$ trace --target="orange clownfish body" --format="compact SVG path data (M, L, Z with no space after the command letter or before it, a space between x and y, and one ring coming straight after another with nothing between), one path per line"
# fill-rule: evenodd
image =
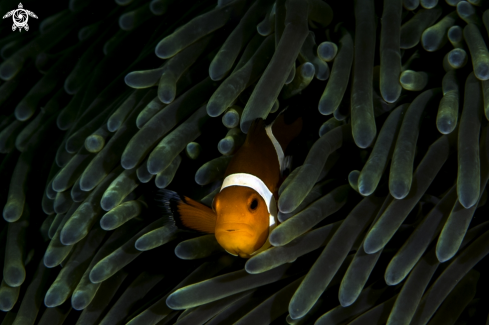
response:
M177 226L208 233L214 233L219 244L230 254L246 258L269 247L268 238L270 231L278 224L276 203L278 190L283 178L282 173L287 166L287 161L283 154L290 142L300 133L302 126L302 119L298 119L291 124L287 125L284 120L284 114L280 114L271 126L266 127L263 119L257 119L251 126L245 142L231 160L226 170L223 184L219 193L215 196L212 209L186 197L180 197L176 193L164 190L163 195L168 204Z

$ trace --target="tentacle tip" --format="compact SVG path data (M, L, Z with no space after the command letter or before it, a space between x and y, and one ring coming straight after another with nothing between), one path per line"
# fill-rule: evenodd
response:
M53 180L52 185L52 189L56 192L61 192L65 190L66 189L61 182L61 180L57 177Z
M109 118L109 120L107 122L107 128L109 131L110 132L114 132L118 130L121 125L121 123L120 121L115 119Z
M441 120L437 121L437 128L439 132L445 135L450 134L454 130L456 125L453 123L451 119L439 119Z
M318 105L318 109L321 115L331 115L334 111L332 104L326 99L322 99L324 100L320 100Z
M0 310L4 312L8 312L12 309L15 304L13 301L7 298L0 298Z
M159 16L164 14L165 12L166 14L167 9L165 6L161 6L159 2L152 1L150 4L150 9L153 14L154 15Z
M240 124L241 131L245 134L247 134L248 131L250 127L252 122L248 120L244 120L242 117Z
M294 310L293 307L294 306L289 305L289 316L294 320L300 319L300 318L304 317L307 312L302 312L298 309ZM292 305L292 302L291 303Z
M330 75L330 71L328 67L327 66L327 63L323 62L326 66L327 68L326 68L320 69L320 68L315 71L315 75L316 79L321 80L319 81L324 81L329 79Z
M56 123L59 130L66 131L70 127L72 123L69 121L64 121L63 119L63 115L59 114L61 115L58 115Z
M172 49L167 46L165 46L165 39L163 39L155 48L155 55L161 59L168 59L172 57L172 56L177 53L171 53L173 52Z
M284 222L290 217L290 215L282 212L280 210L278 213L277 219L278 217L279 222L283 223Z
M4 272L4 280L7 284L8 286L13 287L17 287L21 285L22 285L25 280L26 275L25 270L17 267L8 267Z
M158 159L151 159L151 155L147 162L147 169L150 174L155 175L163 171L167 166L168 168L168 164L164 165L160 162L162 161Z
M60 237L60 241L63 245L68 246L76 244L80 239L68 229L64 228L61 232Z
M386 272L385 277L385 281L388 286L392 286L396 285L402 281L402 279L398 279L395 274L393 274L390 272Z
M80 148L81 146L79 145L67 142L66 145L65 149L67 153L72 154L76 154Z
M404 199L408 194L410 190L410 188L404 184L398 183L394 184L390 184L389 189L390 194L396 199L399 200Z
M223 79L225 77L226 73L227 72L221 71L218 69L212 66L212 63L211 66L209 68L209 77L214 81L219 81Z
M92 153L98 153L101 149L102 151L104 144L105 146L105 142L103 138L97 135L92 135L88 137L87 137L85 141L85 146L86 150Z
M225 114L222 119L223 125L227 127L228 128L234 128L238 126L239 122L239 116L237 116L233 114Z
M392 103L396 102L399 98L401 91L402 87L397 83L398 86L395 92L386 90L381 87L381 95L385 102L386 101L388 103Z
M104 281L105 279L103 270L101 270L99 266L98 269L96 264L92 269L89 274L89 278L91 282L95 284Z
M141 118L140 119L139 115L136 121L136 125L138 129L140 129L144 126L147 121L145 119Z
M132 159L128 158L123 155L121 159L121 166L125 169L131 169L135 167L136 167L137 162Z
M181 255L175 254L179 259L184 260L193 260L197 258L197 257L189 255Z
M339 299L340 305L344 308L351 306L356 300L356 297L343 297L340 292Z
M13 78L17 73L20 69L20 67L8 60L7 60L0 65L0 78L5 81L7 81Z
M279 211L285 214L287 214L292 212L298 207L295 207L291 205L289 200L286 200L284 194L282 193L282 194L279 198L278 203L278 207ZM288 189L286 189L282 192L285 192Z
M363 196L369 196L373 193L375 189L370 188L361 182L359 180L358 185L358 192Z
M45 303L46 307L51 308L56 307L62 304L65 301L62 301L62 298L58 295L52 292L47 291L44 301L44 305Z
M88 180L82 176L80 180L80 189L85 192L88 192L95 188L96 184L94 184L89 180Z
M170 104L174 101L175 97L175 94L166 94L158 97L164 104Z
M234 139L231 137L227 137L223 139L221 139L218 143L218 150L223 154L229 153L232 149L234 146Z
M426 51L431 52L436 51L437 47L437 37L436 33L432 33L431 31L427 30L422 34L421 41L423 47Z
M101 218L100 222L100 226L103 230L108 231L114 230L116 227L117 226L116 221L111 218L111 216L105 216Z
M135 248L140 251L145 251L149 250L147 248L148 244L146 239L145 241L144 235L143 237L141 237L137 240L136 240L135 244Z
M437 258L440 263L443 263L451 259L455 254L451 252L448 252L437 246L436 250L436 254Z
M245 269L248 274L256 274L256 272L254 272L253 263L250 263L249 260L248 260L245 265Z
M131 72L129 73L124 77L124 81L127 86L129 87L133 87L134 85L131 79L131 78L134 73L135 72Z
M181 245L179 244L175 247L174 251L175 255L179 258L182 259L186 259L185 256L185 252L183 250ZM139 250L138 247L137 249Z
M472 195L464 195L464 193L459 193L459 195L458 199L461 205L466 209L468 209L474 206L477 203L478 195L479 197L478 193L476 197L476 195L470 196Z
M87 306L83 304L83 302L74 301L72 300L71 304L73 309L79 311L83 311Z
M22 121L22 122L27 120L33 115L34 111L33 109L26 104L24 103L19 103L19 105L15 108L14 113L15 116L17 120Z
M184 260L194 260L198 258L200 258L199 257L192 253L187 251L180 251L178 254L175 250L175 254L179 259Z
M122 30L127 31L129 31L134 28L134 17L132 14L128 13L126 14L124 14L119 17L119 26Z
M484 81L489 79L489 66L485 64L481 64L474 69L474 73L477 79Z
M212 117L218 117L223 112L225 108L222 107L216 103L212 101L210 101L207 103L206 110L208 115Z
M20 218L22 214L22 208L13 204L8 204L4 207L3 212L3 218L8 222L15 222L20 219Z
M380 251L383 247L382 245L384 245L376 238L372 238L371 236L367 235L367 236L363 245L363 246L365 253L370 254L374 254Z
M269 240L271 245L276 247L278 246L282 246L286 243L284 243L285 240L280 232L275 232L273 230L269 237Z
M67 211L66 206L64 206L54 205L53 209L56 214L61 214L66 212ZM55 202L56 204L56 201Z
M307 62L303 64L301 71L303 77L308 78L312 78L316 71L314 66L311 62ZM328 76L329 78L329 74L328 72Z
M52 255L47 252L46 253L43 260L44 264L47 268L53 268L60 264L60 260L59 262L56 256Z
M166 305L170 308L174 310L177 310L186 309L179 306L178 299L178 290L172 294L169 295L166 301Z
M108 211L116 207L118 199L118 197L117 192L111 191L107 191L102 198L100 204L103 210Z
M364 149L370 146L370 145L375 137L375 132L373 135L369 135L357 136L356 137L354 133L354 141L356 145L360 148Z
M196 183L201 186L206 185L206 183L203 178L203 175L198 175L200 174L196 173L195 178L194 178Z
M81 310L85 309L88 305L90 303L89 298L87 295L80 291L75 291L72 296L71 300L71 304L74 310Z

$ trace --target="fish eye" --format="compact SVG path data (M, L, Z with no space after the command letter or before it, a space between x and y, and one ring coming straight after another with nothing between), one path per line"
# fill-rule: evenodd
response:
M258 205L258 201L257 199L253 199L250 205L250 209L253 210L255 210L256 209Z

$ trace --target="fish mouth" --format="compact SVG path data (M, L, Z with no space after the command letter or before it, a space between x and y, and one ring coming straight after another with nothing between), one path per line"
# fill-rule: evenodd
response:
M240 223L239 224L235 223L230 223L226 224L221 224L216 227L216 234L218 233L229 234L240 233L240 235L246 235L251 237L253 234L252 228L248 224Z
M242 258L249 258L255 244L257 238L256 233L252 227L248 224L240 223L223 223L217 225L215 234L217 242L229 253L235 256L239 256Z

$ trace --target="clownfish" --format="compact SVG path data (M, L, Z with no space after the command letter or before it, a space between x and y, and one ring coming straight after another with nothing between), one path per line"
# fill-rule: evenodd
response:
M266 249L271 246L268 239L270 233L278 225L277 212L278 189L284 179L284 173L290 164L290 157L285 157L284 153L291 141L298 136L302 129L302 118L298 118L292 124L286 124L283 112L267 127L263 119L256 119L251 125L245 141L232 158L225 172L224 179L220 191L214 198L212 208L189 198L168 190L161 190L161 199L166 211L173 219L177 227L207 233L214 233L217 241L228 253L244 258L248 258Z

